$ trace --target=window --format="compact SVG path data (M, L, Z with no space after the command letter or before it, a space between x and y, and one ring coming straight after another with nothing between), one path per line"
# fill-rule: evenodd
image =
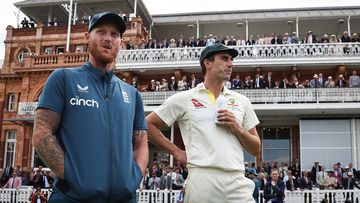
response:
M57 47L56 48L56 54L62 54L66 51L65 50L64 46L59 46Z
M276 161L279 163L285 162L289 164L290 163L291 151L290 132L290 128L286 128L280 127L282 128L263 128L263 158L264 162Z
M32 154L32 163L31 167L37 167L41 166L43 167L47 167L47 166L42 160L39 155L35 150L33 147Z
M76 45L75 47L75 51L76 53L80 53L84 52L84 45Z
M10 163L11 167L12 166L14 165L16 149L16 131L8 131L6 134L5 152L4 154L5 154L4 162L4 166L7 164L5 163Z
M53 52L53 47L45 47L44 52L44 54L52 54Z
M22 49L17 56L17 60L20 62L24 62L26 56L29 55L29 51L26 49Z
M8 111L14 111L15 109L15 94L9 94L8 103Z

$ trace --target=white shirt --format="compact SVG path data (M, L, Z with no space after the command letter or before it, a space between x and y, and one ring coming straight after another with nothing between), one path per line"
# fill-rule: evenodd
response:
M204 87L204 83L200 83L196 88L176 94L167 99L164 104L154 111L169 127L177 120L179 124L181 133L187 153L188 167L204 167L219 168L228 171L245 171L243 149L236 136L230 132L227 128L216 125L214 121L217 112L216 101L212 93ZM230 90L225 87L222 94L226 102L222 108L232 111L235 115L238 121L244 128L248 130L256 126L259 122L249 99L243 95Z

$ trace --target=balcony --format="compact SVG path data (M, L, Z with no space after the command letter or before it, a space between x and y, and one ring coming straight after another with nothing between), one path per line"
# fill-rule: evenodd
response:
M88 53L67 53L63 54L59 54L39 55L31 55L26 57L25 60L24 64L18 66L13 70L16 72L39 71L44 70L53 70L57 68L66 67L74 67L79 66L88 61L89 57Z
M330 43L321 43L317 44L293 44L269 45L233 46L238 50L239 56L234 59L234 63L235 67L241 67L274 65L278 66L285 65L327 64L331 65L348 64L356 64L360 63L360 43L338 43L334 44ZM123 70L160 69L171 69L180 67L184 69L188 69L200 66L199 61L200 54L204 47L190 47L186 48L175 48L153 49L129 50L122 50L120 51L116 61L116 68Z

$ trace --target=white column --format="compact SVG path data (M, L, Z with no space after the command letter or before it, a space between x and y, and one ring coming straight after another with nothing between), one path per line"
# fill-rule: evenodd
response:
M66 50L66 52L69 52L70 43L71 27L72 12L72 8L73 0L70 0L69 16L68 21L67 37Z
M170 140L173 144L174 142L174 125L172 125L171 128L171 133ZM173 167L173 155L170 154L170 167Z
M249 38L249 34L248 23L248 19L246 19L246 42Z
M75 2L74 5L74 10L73 21L73 25L77 24L76 23L77 17L78 16L77 13L77 2Z
M198 20L196 21L197 29L196 38L199 38L199 28L200 30L199 25L199 21Z
M360 136L360 119L352 119L351 122L351 132L352 146L353 166L354 168L358 168L360 166L358 165L360 161L358 160L360 156L358 148L360 147L360 139L356 138L359 136Z
M296 29L297 37L299 40L300 42L299 35L299 18L297 15L296 22Z
M135 18L137 15L136 16L137 11L137 0L135 0L134 5L134 12Z
M352 17L348 16L347 21L348 33L351 38L351 32L350 19Z
M149 34L149 38L152 38L152 34L153 22L152 22L150 26Z

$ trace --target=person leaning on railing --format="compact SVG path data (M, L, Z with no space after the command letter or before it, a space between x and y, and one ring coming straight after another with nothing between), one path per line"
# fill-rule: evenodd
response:
M266 203L283 203L283 201L285 197L285 192L284 194L285 188L285 184L279 178L279 172L275 169L274 168L271 172L270 177L271 175L271 179L270 181L266 183L264 191L264 198Z

